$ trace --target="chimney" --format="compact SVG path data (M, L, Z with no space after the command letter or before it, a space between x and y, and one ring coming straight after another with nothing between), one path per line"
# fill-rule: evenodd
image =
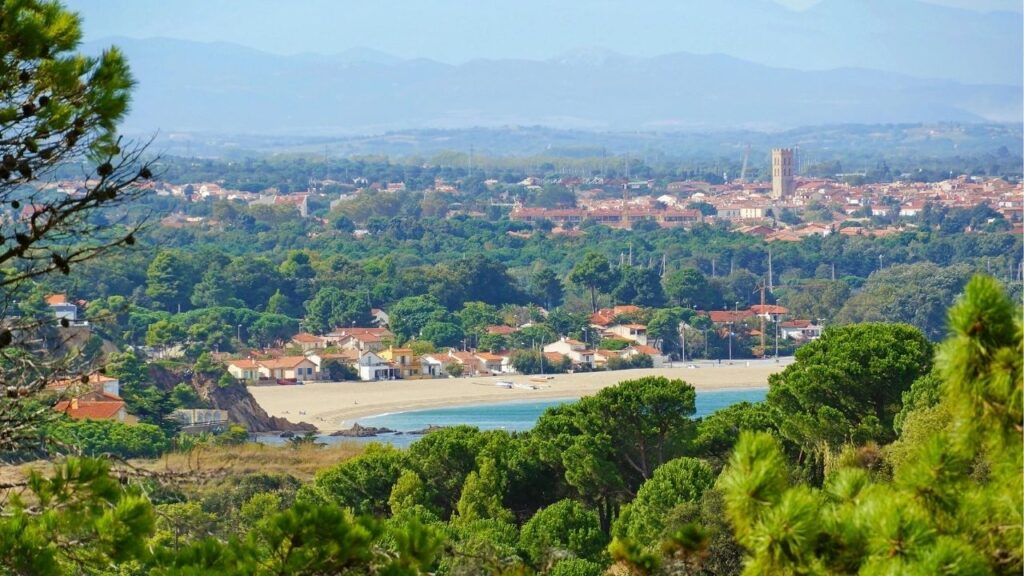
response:
M73 410L77 410L79 407L79 401L77 397L71 399L70 408Z

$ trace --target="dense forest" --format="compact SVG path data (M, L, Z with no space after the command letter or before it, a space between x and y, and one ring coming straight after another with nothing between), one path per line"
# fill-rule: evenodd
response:
M103 460L67 459L49 476L33 472L28 499L14 498L0 522L0 559L13 573L62 574L73 567L95 574L280 574L716 574L810 573L1017 574L1022 569L1021 530L1021 313L991 278L975 277L949 316L952 335L938 349L914 327L901 324L865 324L833 328L797 352L797 362L772 378L766 402L740 405L694 420L694 389L683 381L658 378L625 381L577 403L550 409L530 432L513 434L459 427L432 432L405 451L377 445L320 472L306 484L284 474L234 474L201 482L156 474L119 484Z

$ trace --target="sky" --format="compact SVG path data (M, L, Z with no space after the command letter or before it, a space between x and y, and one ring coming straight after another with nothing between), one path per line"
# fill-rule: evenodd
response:
M355 48L371 48L404 58L425 57L452 64L480 58L546 59L578 49L602 48L637 56L651 56L693 49L694 43L688 43L665 22L674 18L705 18L722 24L720 34L736 34L737 52L742 55L751 53L742 46L742 30L730 30L731 10L718 0L557 0L333 0L66 0L67 6L83 15L86 41L118 36L138 38L163 37L200 41L223 41L280 54L311 53L334 54ZM822 0L734 0L756 22L761 13L811 9ZM1005 10L1021 12L1021 0L926 0L933 3L980 11ZM717 50L729 44L706 42ZM865 0L826 0L834 2L861 2Z

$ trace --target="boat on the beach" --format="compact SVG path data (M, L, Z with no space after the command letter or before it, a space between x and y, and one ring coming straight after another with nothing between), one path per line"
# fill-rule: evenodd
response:
M513 388L513 383L510 381L498 381L494 383L496 387L509 389Z

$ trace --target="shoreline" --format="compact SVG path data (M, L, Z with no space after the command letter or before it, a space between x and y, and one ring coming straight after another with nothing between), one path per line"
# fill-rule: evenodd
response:
M554 375L543 384L531 381L536 375L509 375L455 378L362 382L312 383L299 386L265 386L248 388L256 401L270 415L315 425L320 433L347 429L360 420L384 415L440 408L503 404L544 400L576 400L623 381L650 376L662 376L686 381L699 391L716 390L768 388L768 375L781 371L790 363L784 359L780 363L757 361L729 364L704 364L696 368L681 367L567 374ZM536 390L524 387L502 388L494 385L498 380L535 386Z
M539 397L535 398L497 401L492 402L447 404L443 406L431 408L420 408L406 409L362 416L360 418L366 420L431 410L452 409L468 409L480 407L487 407L526 404L543 401L572 402L580 400L583 396L566 396L564 397ZM723 392L749 390L768 390L767 383L764 387L757 386L703 387L695 387L698 392Z

